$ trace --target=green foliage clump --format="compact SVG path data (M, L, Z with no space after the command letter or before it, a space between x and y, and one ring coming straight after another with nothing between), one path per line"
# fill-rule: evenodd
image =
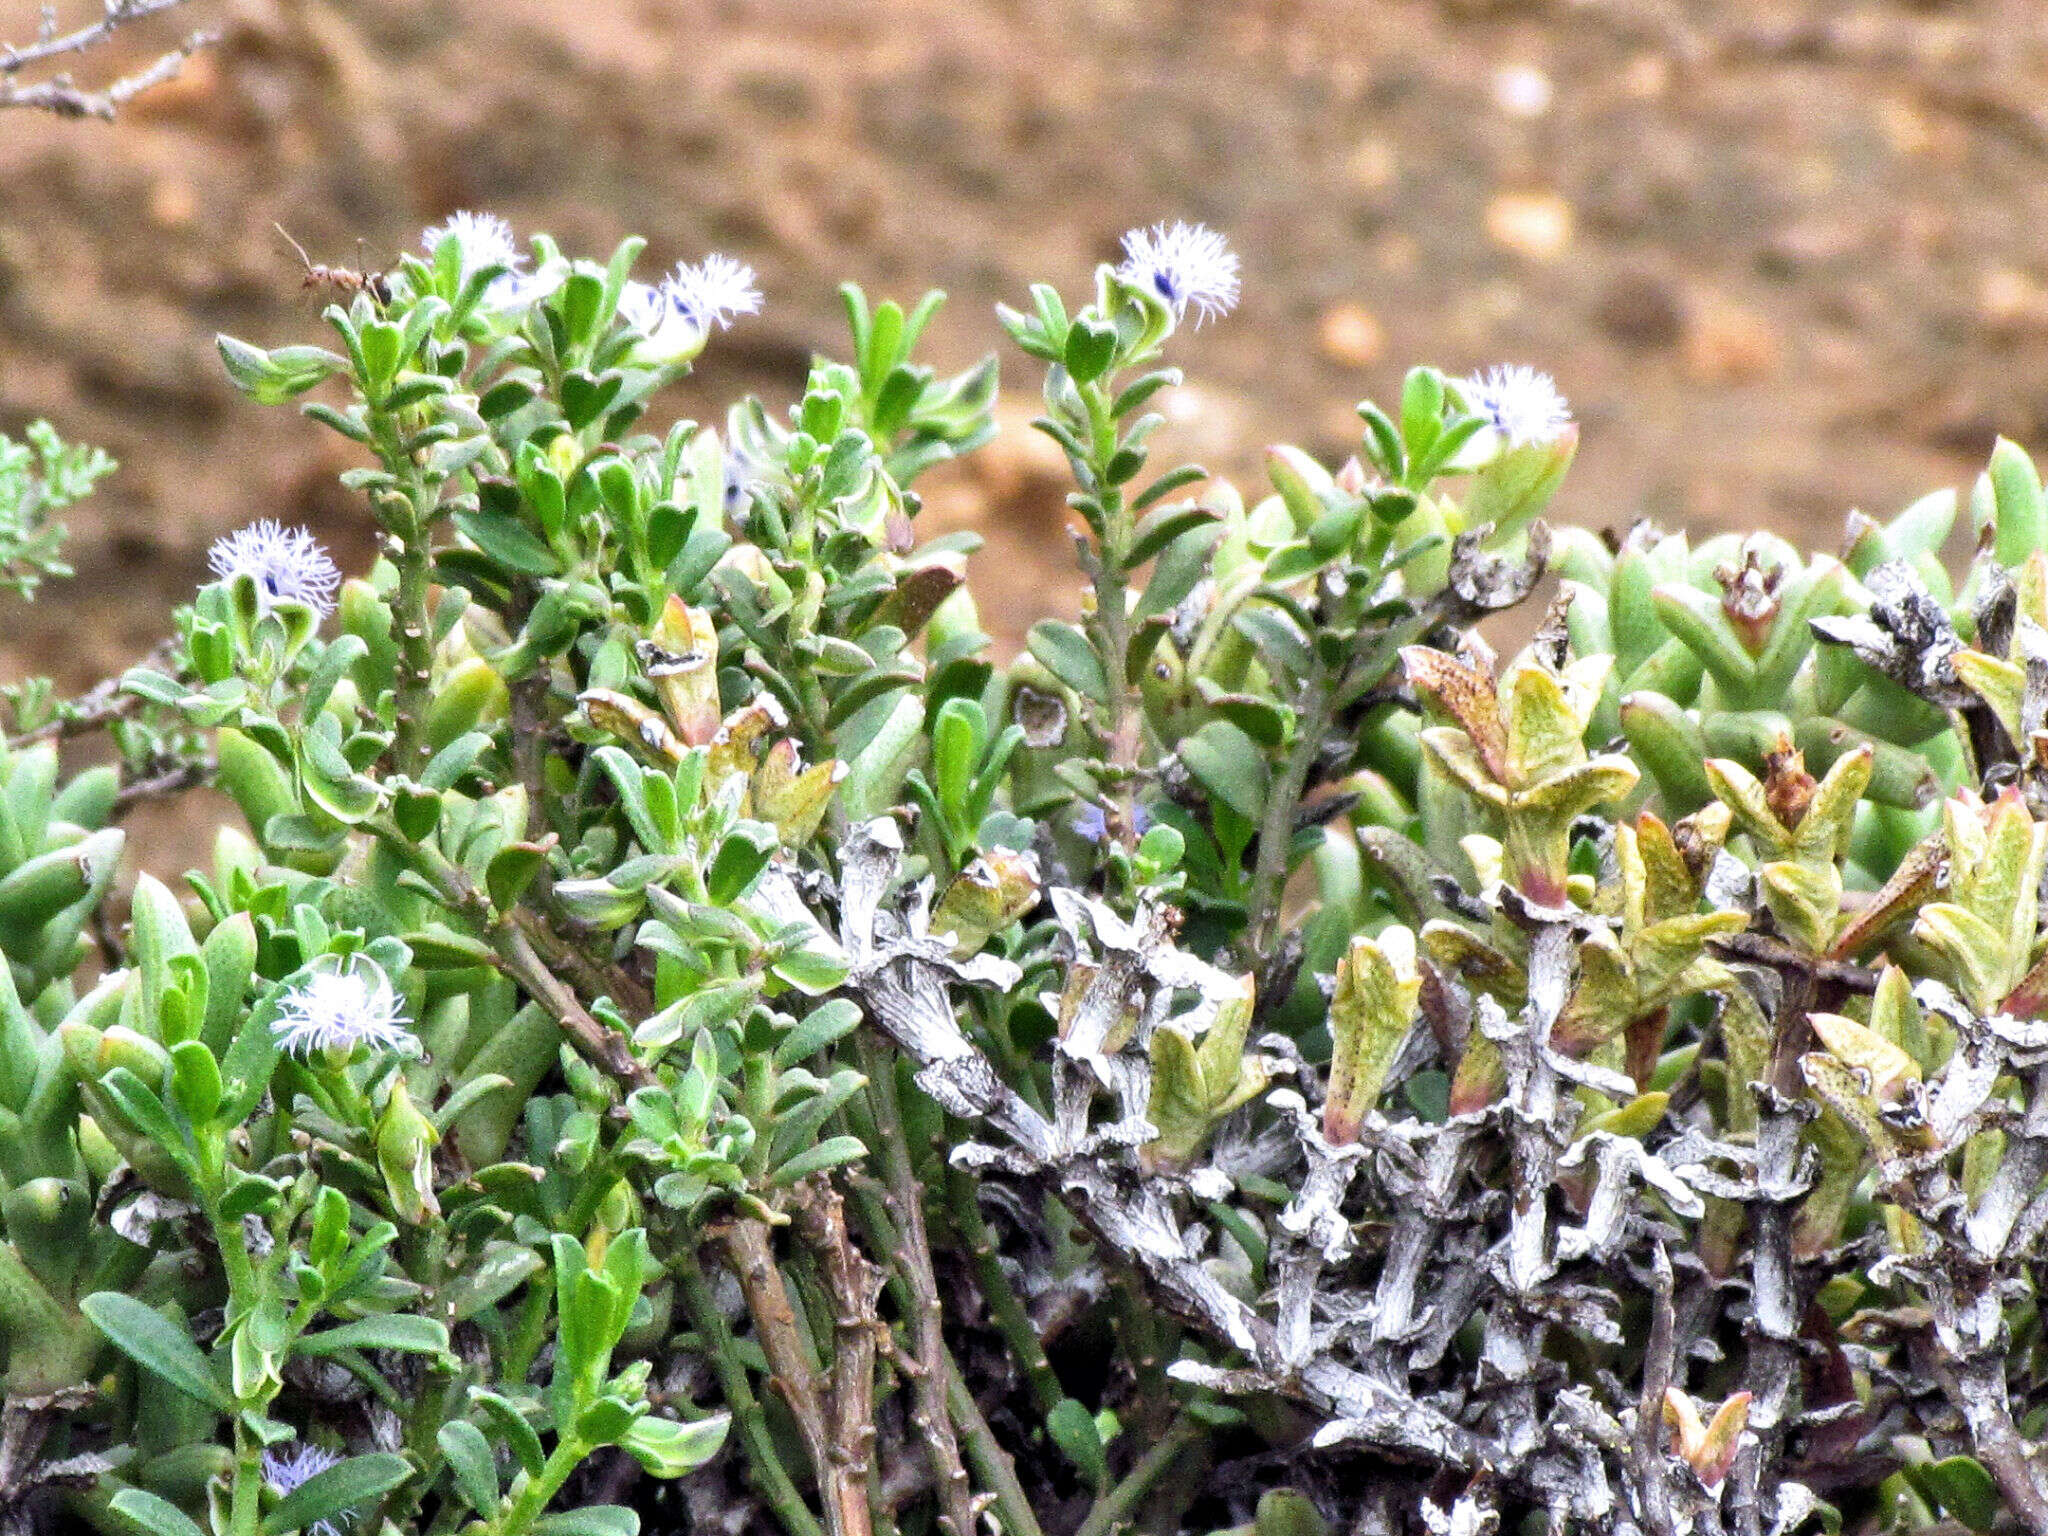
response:
M644 432L656 396L756 294L729 262L635 283L636 240L598 264L465 217L327 316L334 346L220 344L233 379L355 443L380 557L347 580L302 533L262 526L223 544L164 661L129 672L117 707L37 707L0 785L0 1284L11 1510L116 1533L781 1531L786 1536L1392 1531L1742 1532L1937 1527L2048 1532L2048 1370L2037 1293L2048 1212L2048 501L2026 455L2001 443L1969 505L1978 547L1960 584L1943 562L1955 497L1851 525L1839 560L1773 538L1553 532L1543 520L1578 440L1548 380L1518 369L1460 381L1418 368L1337 470L1277 447L1260 497L1148 451L1188 311L1228 308L1236 261L1204 230L1140 233L1076 310L1048 286L1000 322L1046 373L1040 421L1072 467L1086 591L1081 622L1041 621L1014 661L992 656L968 582L973 537L917 538L918 476L991 436L995 361L944 379L912 357L937 295L909 310L846 289L852 360L816 359L795 405ZM183 890L140 878L125 933L105 913L124 799L206 778L240 810ZM126 763L59 783L55 739L113 719ZM1474 626L1538 592L1561 577L1531 643L1504 661Z

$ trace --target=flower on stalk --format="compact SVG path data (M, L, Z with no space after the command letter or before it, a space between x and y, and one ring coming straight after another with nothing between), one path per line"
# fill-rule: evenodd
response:
M312 609L323 619L332 611L334 595L341 581L341 572L323 548L304 527L286 527L271 519L262 519L216 541L209 550L209 566L217 580L230 581L245 574L253 579L261 609L267 613L277 602L296 602Z
M620 319L643 338L635 350L641 360L657 367L688 361L700 351L714 329L724 329L739 315L756 313L762 303L751 268L728 257L714 254L695 267L682 264L658 286L630 281L621 293L618 308Z
M1460 386L1470 410L1482 417L1507 446L1549 443L1561 437L1573 424L1568 404L1556 388L1550 376L1526 365L1498 366L1464 380Z
M1203 225L1178 222L1131 230L1121 240L1126 259L1116 271L1128 283L1151 290L1167 303L1179 321L1191 304L1198 311L1197 324L1228 313L1238 303L1240 262L1221 235Z
M431 259L445 240L456 240L461 258L461 269L465 277L488 266L501 266L514 273L524 265L525 257L518 251L511 226L497 215L458 210L445 223L427 228L421 236L422 247Z
M284 1450L266 1449L262 1455L262 1470L265 1483L278 1498L284 1498L314 1477L341 1463L342 1456L322 1446L296 1442ZM344 1519L321 1519L308 1526L308 1536L341 1536Z
M443 243L452 238L458 245L462 281L488 266L504 269L487 287L481 299L484 307L502 312L525 309L554 289L564 274L564 264L557 262L533 274L525 271L527 257L518 248L510 224L496 215L462 210L451 215L445 223L423 230L421 243L430 261Z
M365 957L357 956L336 967L317 969L282 996L273 1030L282 1049L303 1058L322 1052L346 1056L363 1044L377 1050L401 1050L415 1044L401 1002L381 968Z
M728 256L714 253L695 266L679 265L661 287L678 316L701 333L727 328L738 316L756 314L763 303L752 267Z

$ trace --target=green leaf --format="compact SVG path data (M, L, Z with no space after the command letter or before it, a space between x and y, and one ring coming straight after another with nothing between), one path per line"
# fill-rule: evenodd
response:
M1085 635L1076 626L1062 621L1049 619L1035 624L1027 637L1027 645L1032 655L1059 679L1077 692L1104 704L1110 701L1109 683L1100 659Z
M440 1321L412 1314L389 1313L372 1316L315 1333L303 1334L293 1343L294 1354L324 1356L346 1349L377 1348L432 1355L447 1354L449 1341L445 1327Z
M1118 337L1114 327L1083 314L1068 330L1064 350L1064 361L1068 372L1078 384L1087 384L1099 377L1108 367L1114 358Z
M941 804L958 818L965 810L981 740L986 734L986 720L979 704L967 698L948 699L938 712L932 728L932 780Z
M544 1515L537 1520L532 1528L536 1536L639 1536L640 1516L631 1509L614 1505L597 1505Z
M774 829L760 822L742 821L735 823L722 842L705 877L707 894L719 905L731 905L750 887L766 866L778 846Z
M545 865L545 852L537 845L527 841L506 844L492 856L486 870L486 887L493 905L499 912L510 912Z
M376 1453L348 1458L309 1479L285 1497L261 1523L262 1536L277 1536L304 1529L345 1512L361 1508L411 1477L413 1469L403 1456L391 1453Z
M190 1121L197 1125L209 1124L220 1109L223 1096L223 1086L218 1063L210 1050L198 1040L187 1038L171 1048L172 1067L170 1090L176 1103Z
M715 1456L727 1437L730 1415L723 1413L686 1423L647 1415L639 1417L617 1443L635 1457L652 1476L667 1478L678 1477L698 1468Z
M1159 508L1142 519L1135 528L1126 558L1128 567L1141 565L1187 532L1219 522L1217 511L1199 504L1177 503ZM1189 465L1185 470L1174 473L1184 475L1192 470L1192 478L1201 478L1201 471ZM1159 487L1156 483L1146 493L1149 497Z
M1047 1416L1047 1432L1073 1464L1097 1490L1107 1487L1110 1478L1106 1454L1095 1418L1081 1403L1071 1398L1063 1398Z
M472 1398L486 1413L530 1478L539 1476L546 1460L539 1436L516 1405L500 1394L472 1388Z
M110 1503L114 1511L132 1520L157 1536L206 1536L201 1528L178 1508L161 1497L138 1488L127 1488L115 1495Z
M2028 453L2016 444L2000 436L1991 454L1987 475L1993 494L1996 557L1999 563L2008 567L2021 565L2030 554L2048 545L2048 498L2044 498L2041 479Z
M500 1490L494 1455L487 1439L477 1427L466 1420L452 1420L442 1426L437 1436L437 1443L448 1463L460 1493L479 1514L489 1515L495 1511L500 1497Z
M1213 797L1253 824L1261 822L1270 790L1270 768L1263 754L1242 728L1227 721L1212 720L1179 747L1183 764Z
M224 1414L234 1413L236 1405L215 1377L207 1361L183 1327L141 1301L119 1292L99 1292L84 1298L79 1308L111 1342L139 1365L189 1397Z
M774 1061L777 1068L785 1070L807 1059L853 1030L861 1020L860 1007L849 998L833 998L822 1003L796 1025L775 1048Z
M778 1185L789 1185L810 1174L859 1159L866 1155L866 1145L857 1137L848 1135L830 1138L797 1154L774 1170L773 1182Z
M1957 1455L1918 1469L1927 1487L1933 1492L1945 1511L1975 1532L1988 1532L1993 1528L2003 1504L1993 1479L1981 1464L1969 1456Z
M557 575L561 568L556 556L537 535L523 525L504 517L478 512L460 511L453 516L457 529L491 559L510 571L524 576L543 577Z
M377 784L356 771L342 751L340 723L324 713L299 735L300 781L308 797L336 820L353 825L367 818L382 798Z

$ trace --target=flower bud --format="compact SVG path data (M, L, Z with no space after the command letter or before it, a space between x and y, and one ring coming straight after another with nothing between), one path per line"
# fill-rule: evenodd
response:
M1322 1124L1326 1140L1340 1144L1355 1141L1366 1116L1375 1107L1395 1055L1416 1017L1421 985L1414 934L1406 927L1392 926L1375 937L1355 937L1338 967L1328 1020L1333 1043L1331 1068Z
M390 1093L376 1124L375 1141L377 1163L394 1208L403 1219L416 1224L441 1213L433 1188L432 1150L440 1139L438 1131L414 1104L402 1076L393 1080Z

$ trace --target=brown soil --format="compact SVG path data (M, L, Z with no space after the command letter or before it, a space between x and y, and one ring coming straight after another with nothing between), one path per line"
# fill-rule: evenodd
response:
M43 415L125 461L104 495L76 518L78 580L0 618L0 666L49 670L74 687L146 650L200 573L207 541L257 514L307 521L353 562L368 554L364 514L333 481L351 457L320 428L233 396L211 353L216 329L271 343L317 337L317 306L270 226L279 220L327 262L380 264L455 207L487 207L588 250L643 231L652 265L727 249L761 269L770 307L716 347L685 409L752 387L786 396L811 350L838 341L834 284L849 276L887 294L951 290L931 351L958 366L1000 341L989 307L1043 277L1075 293L1126 225L1184 214L1226 230L1245 257L1241 310L1175 346L1192 382L1172 404L1180 447L1215 466L1255 476L1258 445L1289 438L1328 456L1349 451L1357 398L1390 393L1408 362L1531 361L1554 371L1586 428L1561 512L1592 523L1770 524L1830 543L1849 506L1881 511L1974 472L1995 430L2048 441L2048 108L2048 10L2031 0L1798 5L1788 0L1267 0L205 0L129 44L138 59L197 21L224 29L222 44L111 127L9 115L0 122L0 427ZM1005 439L934 490L935 516L987 531L991 618L1010 635L1072 590L1054 467L1026 430L1034 370L1012 352ZM0 38L31 34L36 6L0 0Z

